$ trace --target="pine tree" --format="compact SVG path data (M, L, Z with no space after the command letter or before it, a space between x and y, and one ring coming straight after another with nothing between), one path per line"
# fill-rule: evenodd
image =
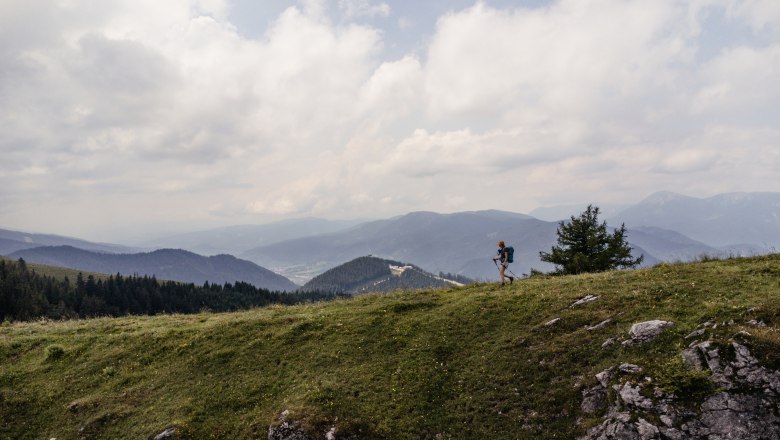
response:
M563 274L575 274L587 272L598 272L621 268L628 268L638 266L643 260L643 254L634 260L631 254L631 248L627 242L625 224L611 234L608 232L606 222L598 223L599 208L589 205L585 211L576 219L573 215L568 223L560 222L557 232L558 236L558 246L553 246L550 253L540 252L541 260L559 266L556 272Z

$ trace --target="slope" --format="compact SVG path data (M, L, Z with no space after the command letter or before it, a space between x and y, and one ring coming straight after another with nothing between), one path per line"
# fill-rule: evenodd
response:
M27 261L42 264L102 273L133 275L153 275L161 279L202 284L207 281L220 284L243 281L258 287L272 290L291 291L298 287L284 277L248 261L238 259L229 255L220 255L209 257L204 257L187 251L167 249L147 253L127 254L107 254L88 251L67 246L34 248L18 251L9 256L14 259L22 258Z
M8 324L0 326L0 438L150 438L171 428L176 438L270 438L269 425L310 432L309 438L324 438L326 431L340 439L482 438L503 439L574 438L605 423L606 403L594 412L585 411L583 395L599 385L595 375L612 367L609 384L623 388L607 397L622 399L627 423L641 424L651 434L667 427L636 405L655 399L654 393L687 397L685 411L669 422L673 427L694 423L708 396L757 395L776 406L776 395L746 385L727 391L711 381L722 378L706 367L698 372L685 366L680 352L697 342L710 341L712 354L720 351L724 363L749 350L757 359L749 368L780 369L780 256L658 266L650 269L556 278L531 278L500 290L495 283L423 292L360 296L351 300L292 307L275 307L237 313ZM641 345L622 345L632 324L652 319L675 322L656 339ZM572 303L588 295L598 298L577 307ZM728 421L729 409L721 410L718 419ZM619 343L602 345L612 337ZM734 432L742 428L735 419Z

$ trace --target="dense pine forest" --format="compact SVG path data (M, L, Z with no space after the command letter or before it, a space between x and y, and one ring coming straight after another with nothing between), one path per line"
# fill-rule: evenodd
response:
M206 283L202 286L169 281L159 281L155 277L125 276L118 274L101 279L91 275L84 277L80 272L75 280L39 274L21 260L0 260L0 321L20 321L40 318L61 319L82 318L102 316L149 315L164 313L194 313L206 310L218 312L239 310L275 304L284 304L288 305L336 298L337 294L314 291L290 293L278 292L257 288L245 282L227 283L223 285Z

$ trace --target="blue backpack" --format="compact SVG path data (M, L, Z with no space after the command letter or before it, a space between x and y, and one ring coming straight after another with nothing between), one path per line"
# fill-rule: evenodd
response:
M508 263L512 263L513 261L513 254L514 250L512 246L505 246L502 253L505 252L507 253L507 261Z

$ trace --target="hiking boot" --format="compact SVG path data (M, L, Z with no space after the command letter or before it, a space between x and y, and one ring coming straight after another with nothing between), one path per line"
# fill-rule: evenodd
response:
M514 277L510 276L508 276L509 282L511 284L513 283Z

